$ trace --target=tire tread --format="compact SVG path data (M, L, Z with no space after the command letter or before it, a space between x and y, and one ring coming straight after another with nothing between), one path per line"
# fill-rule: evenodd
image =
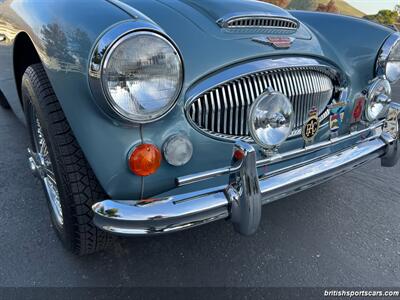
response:
M112 237L95 226L92 221L93 217L93 212L91 208L93 204L106 198L106 194L100 185L92 169L86 159L80 147L64 114L60 104L51 86L44 69L41 64L36 64L31 66L26 70L25 74L31 81L34 88L41 103L41 107L45 116L55 152L56 164L61 174L63 183L68 191L68 206L69 214L73 219L71 223L73 224L71 241L69 241L71 250L79 255L85 255L93 253L105 248L112 242Z

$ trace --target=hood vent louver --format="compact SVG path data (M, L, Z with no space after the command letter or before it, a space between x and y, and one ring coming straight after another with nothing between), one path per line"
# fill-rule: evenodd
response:
M217 22L220 27L228 29L247 29L251 28L260 29L280 29L297 30L299 27L299 23L297 20L288 18L260 15L239 15L235 16L232 16L218 20Z

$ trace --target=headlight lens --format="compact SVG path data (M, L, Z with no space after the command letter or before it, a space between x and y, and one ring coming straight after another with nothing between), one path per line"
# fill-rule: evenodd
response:
M109 51L104 62L101 76L103 88L107 96L109 102L113 109L124 118L137 123L144 123L153 121L159 118L169 111L173 106L179 94L182 84L182 66L179 54L172 44L165 38L153 32L141 31L137 31L129 34L123 37L114 44Z
M272 149L282 144L288 137L292 131L293 123L293 108L288 98L284 95L275 91L270 90L259 96L253 104L250 111L249 117L250 131L253 138L262 148Z
M398 40L397 42L392 49L389 55L388 59L386 63L386 67L385 74L386 72L386 77L392 84L400 79L400 43Z
M400 78L400 33L396 32L389 36L380 50L377 62L377 75L380 76L385 75L387 80L391 83L397 82Z
M382 117L386 111L389 104L391 100L390 95L391 97L391 86L388 80L380 78L376 78L371 84L368 90L367 101L367 106L365 112L365 116L368 121L373 121Z

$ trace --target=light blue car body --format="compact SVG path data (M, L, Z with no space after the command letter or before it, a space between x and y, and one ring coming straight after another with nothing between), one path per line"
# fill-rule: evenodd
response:
M341 131L348 131L352 104L357 96L375 76L375 64L379 50L393 30L361 19L338 15L297 11L286 11L263 2L240 0L129 0L116 1L96 0L64 0L42 1L22 0L0 1L0 33L4 32L6 40L0 43L0 91L5 95L17 116L23 120L23 110L18 92L18 80L14 65L26 55L22 41L30 40L38 54L68 120L81 147L103 188L112 199L129 200L169 194L226 184L227 177L222 177L182 188L176 188L177 177L230 165L232 153L232 142L212 138L198 131L188 122L185 112L185 104L192 89L206 78L231 66L254 60L276 57L309 57L317 59L340 70L348 82L349 92L346 100L350 102ZM102 111L89 86L88 70L90 57L97 40L113 27L123 22L141 22L155 26L173 40L181 54L184 67L184 79L183 88L176 105L166 116L155 122L139 126L129 126L116 122ZM232 12L257 12L296 18L302 23L300 29L292 35L296 38L290 49L277 49L251 40L260 34L254 31L235 33L222 30L216 23L219 18ZM185 133L193 143L194 151L192 160L183 167L173 167L164 161L156 174L144 178L134 175L128 168L127 157L130 150L139 143L148 142L156 144L160 149L167 138L176 133ZM332 148L324 149L295 159L289 160L260 169L258 173L266 173L301 161L339 150ZM288 140L279 151L287 151L301 147L303 143L302 136ZM330 134L328 126L319 131L315 142L326 140ZM350 140L336 147L345 147L356 141ZM59 34L48 33L48 28L57 29ZM282 36L280 32L268 34Z

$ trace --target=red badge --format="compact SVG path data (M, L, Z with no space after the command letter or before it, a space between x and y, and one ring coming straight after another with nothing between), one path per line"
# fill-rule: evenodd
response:
M293 39L289 37L268 37L267 40L270 44L274 46L275 48L284 49L290 48L293 42Z
M354 108L353 110L351 123L357 123L361 121L362 116L364 109L365 103L366 101L364 97L360 97L355 101Z
M252 40L256 42L273 46L274 48L281 49L286 49L290 48L295 39L293 37L277 36L272 37L270 36L271 37L261 38L253 38Z

